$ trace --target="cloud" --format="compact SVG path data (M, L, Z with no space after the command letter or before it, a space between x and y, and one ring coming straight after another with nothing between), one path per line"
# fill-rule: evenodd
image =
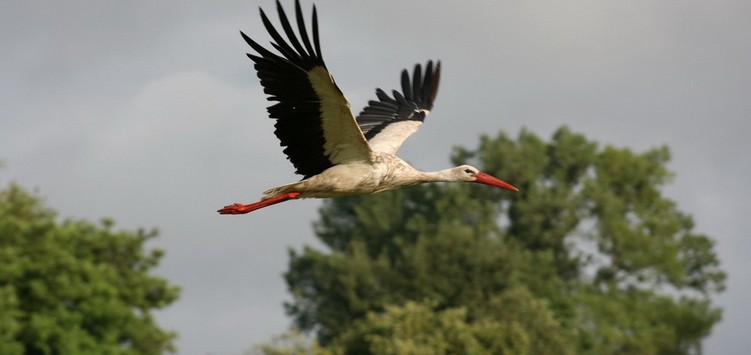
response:
M260 95L249 88L235 87L222 82L205 72L178 72L149 82L126 104L122 111L102 122L91 142L91 151L107 159L119 158L126 159L141 155L147 151L171 150L176 145L182 145L180 150L196 153L204 150L214 151L222 147L211 147L215 142L233 137L232 132L238 132L238 126L246 126L245 134L251 144L259 141L268 142L268 134L250 130L246 116L252 111L252 103L260 107L264 104Z

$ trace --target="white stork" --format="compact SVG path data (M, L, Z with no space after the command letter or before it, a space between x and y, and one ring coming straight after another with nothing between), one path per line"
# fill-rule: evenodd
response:
M308 35L299 0L295 4L295 14L299 38L292 28L279 1L277 0L277 11L286 39L278 32L261 9L260 14L265 27L275 42L270 43L281 55L271 52L241 32L243 38L258 54L247 54L252 61L269 101L277 101L268 108L269 116L275 120L275 134L285 148L284 153L304 178L300 181L272 188L264 192L261 201L250 204L235 203L218 210L219 214L242 214L291 199L306 198L324 198L351 195L371 194L427 182L474 182L519 191L515 187L471 166L465 165L435 172L418 171L395 155L402 143L420 127L432 106L438 89L440 74L440 62L428 61L424 73L419 63L415 66L411 80L406 69L401 74L402 93L393 90L393 98L380 89L376 89L377 100L370 101L357 117L353 115L349 103L334 81L323 61L320 48L316 8L312 11L312 42Z

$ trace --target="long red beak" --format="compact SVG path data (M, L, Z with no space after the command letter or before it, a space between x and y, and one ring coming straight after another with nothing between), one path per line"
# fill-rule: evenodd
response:
M512 185L492 176L488 174L483 172L479 172L476 176L476 180L473 182L489 185L498 187L518 192L518 189Z

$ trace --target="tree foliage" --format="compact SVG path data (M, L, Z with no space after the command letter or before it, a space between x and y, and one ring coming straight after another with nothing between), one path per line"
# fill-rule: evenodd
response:
M151 311L168 305L178 297L178 289L162 279L148 274L158 263L162 255L160 250L144 251L144 242L156 236L156 231L113 231L113 221L106 220L99 224L70 220L59 223L55 212L44 206L41 200L13 183L6 189L0 190L0 354L155 354L172 349L173 333L160 329L154 321Z
M343 354L389 354L393 355L412 354L436 355L445 354L528 354L530 339L522 328L513 323L509 324L491 320L468 322L466 308L452 308L435 311L432 304L422 304L409 301L403 306L386 306L383 312L368 312L364 318L354 321L350 327L333 341L329 347L334 353Z
M660 191L673 175L665 168L670 156L666 146L639 153L626 149L600 145L563 127L547 142L524 129L515 140L503 133L493 137L483 136L477 149L456 148L452 158L455 164L471 163L520 187L519 194L472 184L423 185L372 196L333 199L324 204L314 230L329 250L306 249L290 252L290 267L285 276L294 300L286 305L297 326L304 331L316 330L321 346L347 353L396 353L400 349L416 349L414 353L439 349L444 353L500 353L489 346L511 353L654 354L685 354L701 352L701 342L720 318L721 310L711 305L710 296L723 290L725 278L709 237L693 232L693 220ZM487 332L494 333L498 344L485 341ZM450 337L449 333L462 334L460 341Z

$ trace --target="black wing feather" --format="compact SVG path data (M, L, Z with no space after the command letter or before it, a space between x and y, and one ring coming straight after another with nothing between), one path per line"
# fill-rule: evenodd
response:
M300 1L296 1L295 6L297 26L299 32L308 54L320 57L320 55L315 52L310 42L307 32L304 19L300 5Z
M277 10L286 39L277 31L264 12L260 9L260 15L266 29L273 39L272 45L281 55L271 52L241 32L242 37L258 55L248 54L254 65L265 93L269 95L268 100L277 102L267 108L270 117L276 120L275 133L288 158L296 168L296 172L306 178L318 174L333 165L324 152L324 135L322 130L320 100L310 82L308 72L317 67L325 68L320 49L316 10L313 6L312 23L313 40L312 45L306 30L299 1L295 2L296 21L302 44L294 31L279 1L277 1Z
M281 2L277 2L277 9L280 21L287 37L297 53L301 53L303 55L309 55L309 53L303 48L294 32L280 3Z
M393 90L393 98L380 88L376 88L376 95L379 101L369 101L368 105L360 113L357 118L357 122L364 134L366 139L371 139L389 125L396 122L408 120L424 121L427 111L431 110L438 90L440 75L440 61L433 67L433 61L428 61L424 73L420 64L415 65L411 81L407 70L402 70L401 77L402 94L398 90Z

